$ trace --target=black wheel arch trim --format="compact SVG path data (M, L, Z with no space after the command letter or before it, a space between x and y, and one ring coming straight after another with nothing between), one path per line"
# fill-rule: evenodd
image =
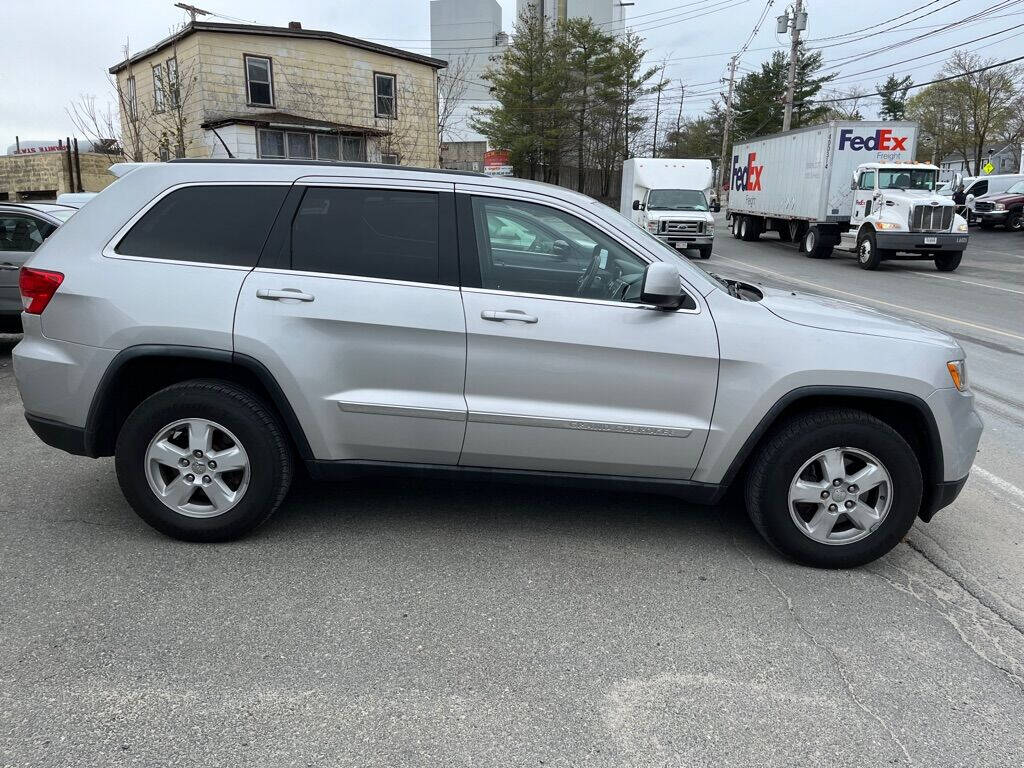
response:
M103 375L91 402L85 427L84 444L85 455L96 458L102 455L100 448L101 417L107 404L120 371L128 362L145 357L179 358L217 362L240 366L254 375L265 388L282 419L297 448L302 459L308 461L313 460L313 454L303 429L288 400L273 374L258 360L248 355L228 350L184 345L143 344L124 348L111 361Z
M932 466L927 467L933 484L943 482L944 460L940 433L932 411L923 399L913 394L892 390L876 388L826 385L812 385L797 388L788 392L772 405L749 435L733 460L719 484L723 494L737 477L758 445L786 409L799 401L822 397L854 397L862 399L895 402L913 407L924 420L932 447ZM922 508L927 509L931 498L923 500ZM926 482L926 496L930 492Z

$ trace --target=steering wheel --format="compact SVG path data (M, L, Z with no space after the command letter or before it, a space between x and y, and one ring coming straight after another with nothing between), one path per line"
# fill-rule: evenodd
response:
M592 252L591 261L578 283L576 294L577 297L584 297L591 287L598 272L601 258L602 247L599 243L594 246Z

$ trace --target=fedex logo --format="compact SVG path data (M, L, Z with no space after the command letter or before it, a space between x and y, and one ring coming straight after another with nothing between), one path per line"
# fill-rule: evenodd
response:
M764 165L755 165L757 154L751 151L748 155L745 167L739 167L739 155L733 155L732 172L732 189L739 191L761 191L761 175Z
M905 136L894 136L892 129L879 129L872 135L866 137L854 136L854 129L841 129L839 143L839 151L847 147L854 151L866 150L871 151L906 151L906 142L909 137Z

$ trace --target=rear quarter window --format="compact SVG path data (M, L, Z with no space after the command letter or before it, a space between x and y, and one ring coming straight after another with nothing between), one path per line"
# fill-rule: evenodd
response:
M147 211L115 247L116 254L147 258L249 267L255 265L288 189L288 185L217 185L213 186L190 186L172 191Z

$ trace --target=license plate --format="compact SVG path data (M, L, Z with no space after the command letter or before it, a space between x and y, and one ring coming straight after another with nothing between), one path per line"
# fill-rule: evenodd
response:
M927 245L933 245L937 244L937 237L925 237L924 240L924 244Z
M679 250L685 250L689 247L688 245L685 241L675 242L675 248Z

